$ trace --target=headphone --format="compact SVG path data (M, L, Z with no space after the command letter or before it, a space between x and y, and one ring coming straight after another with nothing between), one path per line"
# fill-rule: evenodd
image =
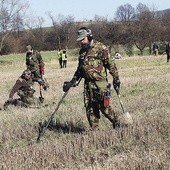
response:
M86 27L82 27L78 30L82 30L83 29L87 31L87 37L89 41L92 41L93 37L91 29L89 29Z

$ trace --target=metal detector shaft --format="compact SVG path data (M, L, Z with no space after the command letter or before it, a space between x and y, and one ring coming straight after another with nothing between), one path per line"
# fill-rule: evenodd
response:
M121 108L123 112L124 113L125 113L125 109L122 101L120 95L120 89L118 88L114 90L116 91L118 97Z
M123 112L123 119L121 119L125 122L123 123L128 125L133 123L133 121L132 116L128 113L130 112L126 112L122 101L121 100L120 93L120 89L115 89L118 97L121 108Z
M42 94L42 85L39 85L40 91L40 95L39 99L42 104L44 100L44 98Z
M125 109L122 101L121 102L120 94L118 94L119 102L122 109L123 113L125 113Z
M63 100L66 96L68 93L68 91L64 93L56 108L50 117L45 125L45 127L44 125L40 131L39 129L39 133L36 141L38 144L40 142L40 138L44 135L45 131L48 127L50 123L53 119L55 114L58 110Z

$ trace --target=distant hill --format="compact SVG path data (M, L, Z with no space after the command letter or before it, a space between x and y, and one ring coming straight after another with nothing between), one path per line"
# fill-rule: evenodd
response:
M156 12L156 14L158 17L163 16L163 15L170 16L170 7L169 9L161 10Z

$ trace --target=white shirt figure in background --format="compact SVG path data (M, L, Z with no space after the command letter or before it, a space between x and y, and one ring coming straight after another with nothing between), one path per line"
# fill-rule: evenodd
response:
M120 53L116 52L115 55L115 59L121 59L122 57Z

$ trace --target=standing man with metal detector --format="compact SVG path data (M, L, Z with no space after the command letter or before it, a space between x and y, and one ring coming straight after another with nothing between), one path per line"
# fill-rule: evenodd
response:
M84 104L86 109L86 113L89 124L92 130L97 129L99 124L100 116L100 110L104 116L111 122L114 128L119 127L120 125L116 114L112 108L110 104L110 86L108 83L107 74L107 70L112 75L113 79L113 84L115 89L120 89L120 81L116 65L110 56L107 47L102 43L94 40L90 29L85 28L87 27L83 27L78 30L78 36L77 41L81 43L81 48L79 52L79 63L76 71L71 81L69 82L65 82L63 86L63 91L66 92L68 91L70 87L74 86L74 82L79 80L80 78L84 78Z

